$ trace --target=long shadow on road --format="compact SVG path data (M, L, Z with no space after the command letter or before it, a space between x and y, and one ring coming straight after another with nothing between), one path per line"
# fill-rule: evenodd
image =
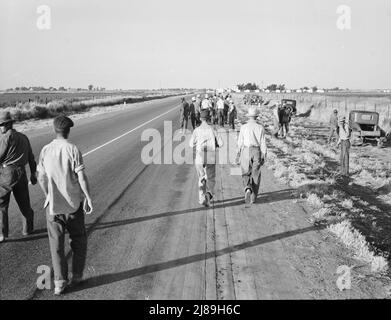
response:
M106 274L87 279L77 287L73 288L68 291L70 293L88 289L125 280L135 277L168 269L204 260L213 258L260 245L309 232L314 231L321 230L327 227L325 223L324 225L318 225L285 232L268 236L225 248L215 251L206 252L164 262L142 267L116 273Z

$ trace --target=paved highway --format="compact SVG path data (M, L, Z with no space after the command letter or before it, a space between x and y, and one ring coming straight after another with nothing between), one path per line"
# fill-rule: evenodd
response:
M43 207L44 199L39 186L30 186L32 205L35 212L36 234L22 238L20 215L13 200L10 207L11 233L8 241L0 245L0 299L254 299L316 299L385 298L384 287L379 281L368 279L353 282L351 290L340 291L336 284L338 266L358 264L352 254L322 227L314 226L308 219L309 213L293 196L294 190L276 181L272 172L263 167L260 201L249 209L244 209L241 177L230 174L230 165L218 166L216 178L216 197L213 207L206 209L197 203L197 177L193 165L159 164L146 165L141 161L140 152L147 142L141 142L141 133L148 128L156 128L162 133L164 120L172 120L177 129L180 99L176 97L134 105L125 110L77 120L69 138L78 145L83 153L94 201L95 212L86 219L88 234L88 255L84 283L61 297L53 297L53 290L37 290L38 266L51 266L51 262ZM54 138L51 127L27 132L37 159L42 147Z

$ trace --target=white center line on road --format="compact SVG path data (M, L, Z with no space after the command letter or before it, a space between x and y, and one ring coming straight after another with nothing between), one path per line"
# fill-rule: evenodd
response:
M147 121L140 125L134 128L115 138L83 154L82 156L85 157L90 154L112 143L133 132L138 129L155 120L167 114L180 106L180 105L177 106L167 111L152 119Z

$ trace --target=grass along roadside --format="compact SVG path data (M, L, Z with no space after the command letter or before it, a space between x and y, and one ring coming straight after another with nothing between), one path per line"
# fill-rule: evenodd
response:
M294 120L290 136L285 140L276 139L271 135L272 127L272 114L266 107L262 107L261 119L266 128L269 151L267 164L269 168L273 170L275 177L287 184L296 190L297 201L301 201L313 209L311 220L315 223L329 223L328 230L353 251L356 257L364 263L369 264L372 272L377 273L383 273L388 270L389 250L391 246L391 240L388 235L391 234L391 205L379 197L378 189L384 188L383 197L390 196L387 187L390 182L391 170L390 163L383 159L364 159L353 151L351 164L352 174L352 182L346 186L339 183L336 178L339 155L336 149L324 145L329 130L305 118ZM239 109L246 110L245 106L237 99Z
M129 104L146 101L165 98L172 96L179 95L180 94L166 95L133 96L124 96L104 98L84 100L72 99L56 100L45 104L34 102L25 102L16 104L16 106L4 108L2 110L10 112L14 120L18 122L33 119L44 119L53 118L61 114L68 114L66 115L85 112L95 107L104 107L122 104Z

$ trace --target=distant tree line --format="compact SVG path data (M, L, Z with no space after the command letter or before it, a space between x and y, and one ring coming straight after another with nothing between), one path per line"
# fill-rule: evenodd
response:
M259 89L259 86L254 83L250 83L250 82L246 84L239 84L237 85L238 89L242 91L243 90L255 90Z

